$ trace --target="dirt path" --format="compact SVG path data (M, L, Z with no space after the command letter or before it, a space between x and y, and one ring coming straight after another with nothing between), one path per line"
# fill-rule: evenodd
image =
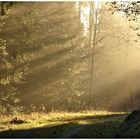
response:
M55 119L54 123L53 120L50 124L47 121L45 125L45 119L44 121L44 125L41 127L35 127L28 129L24 125L23 129L16 130L16 129L9 130L3 131L0 132L0 137L3 138L3 137L8 138L6 137L15 138L99 138L103 137L110 138L114 137L117 132L119 128L120 123L124 120L127 115L125 114L119 114L92 116L84 116L84 113L83 116L81 115L77 118L70 118L72 119L64 118L63 117L64 121L58 120L58 123Z
M128 115L122 115L118 116L113 116L105 118L99 119L94 119L94 116L93 119L90 120L90 122L89 124L87 120L87 124L85 123L78 126L73 127L73 129L67 133L67 134L62 137L67 138L73 138L78 137L82 138L83 137L88 137L86 138L90 137L91 133L89 132L93 131L93 133L95 132L91 129L93 129L92 127L94 127L94 123L96 125L97 123L101 124L100 123L102 124L107 123L111 123L109 122L119 119L117 120L121 119L119 120L123 119L122 120ZM81 132L85 132L84 131L87 133L83 136L82 137ZM115 136L115 131L114 134L111 134ZM91 128L88 126L93 126L91 127ZM80 123L82 123L81 121ZM100 131L99 129L98 131ZM94 137L93 135L92 137Z

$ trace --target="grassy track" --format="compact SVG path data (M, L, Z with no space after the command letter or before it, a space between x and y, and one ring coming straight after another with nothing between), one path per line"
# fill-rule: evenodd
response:
M24 120L25 121L21 124L11 124L10 121L14 118L10 116L8 117L3 117L3 119L1 119L0 137L4 137L25 138L25 137L30 138L34 138L32 137L39 138L84 138L82 137L89 138L95 138L106 137L110 138L114 136L117 131L119 131L118 128L119 124L123 121L126 116L126 114L122 113L116 113L103 111L95 112L89 111L91 112L75 113L65 113L67 112L58 113L40 114L36 113L29 115L19 115L16 117L20 120Z

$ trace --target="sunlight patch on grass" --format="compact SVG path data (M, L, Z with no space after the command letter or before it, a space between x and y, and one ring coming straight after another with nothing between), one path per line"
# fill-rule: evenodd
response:
M78 113L72 112L60 112L42 113L38 113L24 114L20 114L13 116L12 115L6 116L0 116L0 125L2 126L0 129L0 131L8 130L10 129L15 130L26 129L39 127L46 126L51 126L68 123L73 122L73 123L86 124L91 124L91 122L92 116L96 123L97 120L98 122L98 118L96 119L95 117L104 116L117 115L119 114L122 115L126 113L122 112L117 112L99 111L84 111L82 112L76 112ZM17 118L24 121L22 124L11 124L10 121L15 118Z

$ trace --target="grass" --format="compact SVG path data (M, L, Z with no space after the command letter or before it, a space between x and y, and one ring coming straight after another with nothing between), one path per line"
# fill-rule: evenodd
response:
M123 121L125 117L125 113L121 112L117 112L97 111L85 111L83 112L79 112L75 113L71 112L72 113L66 112L53 112L45 114L46 113L34 113L26 115L24 114L20 114L13 116L1 116L0 119L0 137L11 137L18 138L27 137L31 138L34 137L41 138L39 137L50 138L57 138L78 137L88 137L86 138L95 137L113 137L118 128L119 124ZM10 121L14 119L15 117L19 120L23 120L23 123L19 124L10 123Z
M122 119L117 119L113 118L115 119L108 121L100 121L100 119L97 120L99 121L94 122L94 125L92 124L87 125L80 131L75 135L72 137L81 138L88 138L86 137L91 138L112 138L114 137L117 132L118 134L119 129L118 129L123 119L121 118Z

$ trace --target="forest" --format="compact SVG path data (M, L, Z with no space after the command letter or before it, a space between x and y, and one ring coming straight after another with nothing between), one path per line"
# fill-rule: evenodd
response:
M62 1L56 2L47 1L43 2L3 1L0 2L0 138L140 138L140 65L139 61L140 57L140 1L107 1L96 0L92 1L82 1L66 2Z

